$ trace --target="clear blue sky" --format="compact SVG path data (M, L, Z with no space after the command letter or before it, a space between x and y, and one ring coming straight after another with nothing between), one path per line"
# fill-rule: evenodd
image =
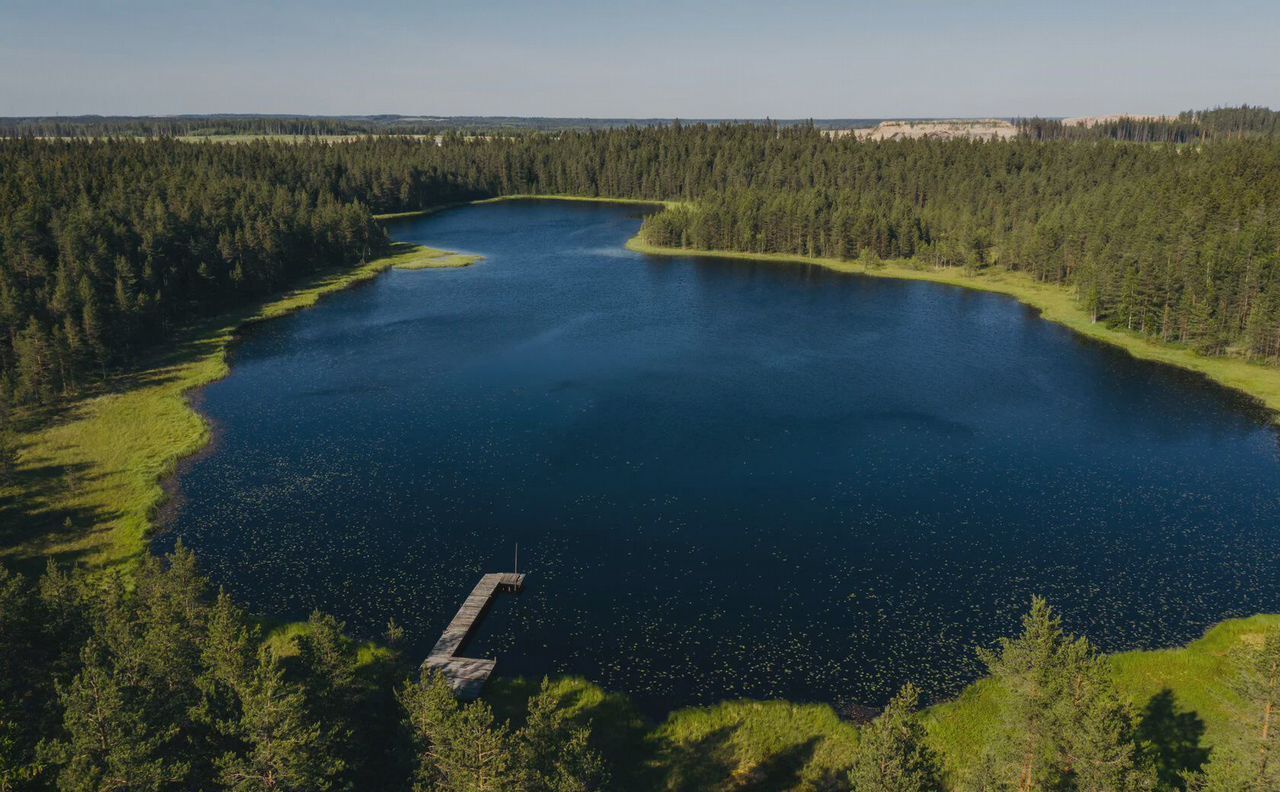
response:
M0 115L256 112L323 114L368 113L646 117L825 117L1065 115L1162 112L1244 102L1280 107L1280 4L1275 0L1127 2L1123 0L935 0L827 1L683 0L521 0L394 1L0 0Z

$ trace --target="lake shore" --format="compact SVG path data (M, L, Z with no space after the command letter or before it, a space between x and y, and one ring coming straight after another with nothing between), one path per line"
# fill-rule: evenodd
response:
M192 406L189 393L228 374L226 353L239 328L311 307L324 296L368 280L392 268L431 268L442 259L467 256L407 245L382 258L344 270L319 275L281 297L251 310L207 321L185 333L175 346L148 365L114 379L110 388L63 406L21 436L20 472L31 487L17 495L24 509L53 515L42 523L49 531L26 545L0 547L0 558L80 558L100 568L127 565L146 552L156 510L166 498L160 486L181 460L205 447L211 437L208 423ZM840 768L856 744L856 730L825 704L798 705L783 701L735 701L675 711L647 737L666 748L656 761L665 767L704 761L708 735L730 729L735 773L747 774L808 740L816 740L811 769ZM1257 616L1224 622L1184 648L1114 654L1111 661L1122 692L1139 711L1164 689L1173 691L1181 710L1195 712L1205 723L1204 746L1220 742L1235 728L1223 699L1227 650L1280 616ZM633 237L626 247L639 253L669 256L701 256L820 266L857 275L926 281L1004 294L1039 309L1044 317L1098 340L1128 349L1135 356L1189 369L1261 399L1273 410L1280 409L1280 382L1274 402L1185 363L1140 353L1118 339L1211 363L1218 361L1090 323L1066 288L1042 284L1012 272L967 275L960 271L917 269L898 261L868 271L855 262L800 257L652 247ZM964 774L977 758L971 749L995 726L997 694L980 679L955 699L927 710L929 732L954 774ZM574 199L587 201L657 205L662 202ZM595 693L581 696L584 710L594 705ZM1072 310L1086 326L1083 330L1072 324ZM599 702L608 702L612 694L598 693ZM14 491L0 490L6 500Z
M1044 319L1064 326L1085 337L1124 349L1136 358L1158 362L1200 374L1221 385L1250 397L1268 410L1274 422L1280 423L1280 368L1265 366L1237 358L1204 356L1188 348L1163 342L1096 322L1079 305L1068 287L1040 282L1020 272L994 268L970 274L959 268L936 268L906 260L885 261L880 267L868 268L855 261L794 255L662 247L650 244L637 235L626 243L627 250L648 255L675 257L703 257L818 266L834 271L870 277L922 281L1006 295L1038 310Z
M212 438L209 424L192 405L188 394L227 375L226 353L238 330L250 324L277 318L314 305L321 298L370 279L392 268L415 269L466 266L479 258L399 242L386 256L349 268L317 275L281 296L253 308L205 320L184 332L172 346L155 354L150 361L115 377L96 391L16 420L16 468L10 481L0 486L1 515L7 527L0 550L0 559L29 564L45 558L83 561L98 569L132 564L147 551L147 542L154 529L155 517L167 498L163 484L182 461L204 448Z
M525 200L547 200L576 202L672 207L683 203L678 201L647 199L576 196L553 194L513 194L474 201L470 204L477 205Z
M641 719L626 695L604 690L589 680L564 676L553 681L557 696L570 703L574 717L590 722L593 734L606 748L607 759L636 782L621 789L661 789L668 779L696 776L702 767L719 766L722 777L758 778L800 747L808 748L795 775L813 782L843 772L857 750L860 728L825 703L741 699L676 709L656 723ZM1207 750L1239 740L1248 728L1235 714L1242 703L1232 687L1232 653L1280 623L1280 615L1260 615L1220 622L1183 647L1115 653L1108 656L1118 693L1136 714L1137 722L1148 734L1162 735L1176 722L1188 730L1186 748ZM985 676L965 687L956 697L921 710L929 745L940 755L947 778L953 785L971 779L981 768L984 753L1001 734L1003 693ZM513 717L536 684L521 678L496 678L484 696L500 716ZM1161 770L1176 771L1178 757L1161 755Z
M186 394L226 375L225 350L239 327L309 307L321 297L373 277L390 268L417 269L471 265L478 257L414 246L397 248L387 257L319 277L256 309L207 320L185 332L170 349L156 354L149 363L117 376L97 391L16 420L17 469L12 480L0 485L0 502L9 528L0 548L0 558L28 561L44 557L85 560L98 567L136 560L143 551L166 495L162 486L181 460L203 449L211 439L208 425L190 404ZM971 275L962 270L926 268L895 260L873 270L851 261L784 255L655 247L635 236L626 245L631 251L657 256L699 256L816 266L862 276L924 281L1004 294L1039 310L1043 317L1092 339L1123 348L1136 357L1190 370L1257 400L1275 415L1280 409L1280 370L1228 358L1212 358L1090 321L1067 288L1038 282L1023 274L999 270ZM516 195L478 201L484 203L532 199L663 206L676 202L548 195ZM424 216L453 207L446 206L382 217Z
M1068 287L1041 282L1023 273L995 268L969 274L960 268L936 268L906 260L886 261L878 268L868 268L855 261L785 254L661 247L648 243L637 234L626 243L627 250L654 256L696 256L818 266L835 271L872 277L923 281L1006 295L1038 310L1044 319L1066 327L1083 336L1124 349L1136 358L1157 362L1194 372L1256 401L1269 412L1276 423L1280 423L1280 368L1253 363L1240 358L1204 356L1191 349L1095 322L1078 303ZM514 194L470 202L476 205L521 200L550 200L673 207L681 201L542 194ZM425 216L456 205L378 216L379 220Z

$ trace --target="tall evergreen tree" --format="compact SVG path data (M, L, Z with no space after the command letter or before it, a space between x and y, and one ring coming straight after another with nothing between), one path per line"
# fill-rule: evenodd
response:
M1071 788L1093 792L1139 790L1154 787L1153 770L1144 764L1135 740L1132 714L1115 691L1106 662L1085 639L1072 637L1063 631L1061 621L1043 598L1035 597L1030 612L1023 619L1023 633L1017 638L1001 640L996 651L980 650L980 655L1003 694L1003 738L993 749L993 765L1003 782L1020 792Z
M57 788L66 792L161 790L175 786L187 776L189 765L167 754L166 748L178 734L178 726L156 721L147 710L139 692L108 662L104 648L92 639L82 653L83 668L62 695L64 736L48 744L44 758L59 765Z
M1280 628L1272 627L1256 637L1258 641L1242 643L1233 653L1233 661L1236 667L1235 691L1244 705L1241 714L1242 738L1239 742L1215 748L1203 774L1193 778L1193 788L1207 792L1271 792L1280 788Z
M943 789L940 762L926 743L926 734L916 714L919 696L917 689L909 683L896 694L883 713L861 731L857 753L848 778L854 792L936 792Z
M602 758L590 745L590 731L585 727L574 724L559 703L548 680L544 679L538 693L529 699L526 723L514 735L514 762L521 776L520 789L524 792L585 792L607 788L608 778Z
M416 756L415 789L419 792L502 792L518 788L519 773L514 764L507 728L494 724L493 714L487 704L477 701L461 706L454 698L452 690L441 674L427 673L419 681L407 683L401 691L400 699L405 709Z
M342 762L333 756L332 746L324 739L324 731L308 710L303 689L285 681L283 671L271 650L265 646L259 653L259 660L241 696L242 713L234 728L235 734L245 747L242 753L229 753L220 758L218 780L225 788L239 792L303 792L336 789L335 780L344 768Z

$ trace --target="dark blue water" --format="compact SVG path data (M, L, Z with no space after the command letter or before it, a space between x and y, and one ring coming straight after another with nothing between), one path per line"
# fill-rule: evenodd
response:
M1082 340L1010 299L935 285L863 278L793 265L645 257L622 250L641 218L633 207L536 202L469 207L395 227L395 237L487 256L471 269L392 272L293 316L252 329L235 348L231 376L205 389L201 407L217 426L215 446L180 475L183 500L162 549L181 536L217 580L256 611L295 618L317 607L340 615L359 636L376 636L391 617L407 628L411 652L424 654L482 572L509 569L515 542L530 576L525 594L500 600L468 654L498 657L500 675L580 674L655 708L741 696L878 704L908 678L936 697L950 693L978 672L972 649L1013 631L1033 592L1048 596L1069 624L1108 650L1182 643L1223 617L1280 609L1280 468L1276 432L1244 401L1197 378Z

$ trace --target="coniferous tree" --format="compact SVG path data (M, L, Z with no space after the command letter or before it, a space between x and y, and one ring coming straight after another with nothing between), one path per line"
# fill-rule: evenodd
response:
M406 684L400 694L400 700L407 713L407 719L416 754L414 789L420 792L496 792L514 789L519 782L519 771L514 765L507 728L495 725L491 709L480 700L462 706L455 700L452 690L441 674L427 673L420 680Z
M47 745L44 758L59 765L57 788L66 792L98 790L162 790L180 783L187 775L189 768L186 763L169 755L165 748L178 736L178 726L157 721L147 709L143 697L107 659L105 648L92 639L82 653L82 669L62 695L64 736Z
M1245 643L1235 649L1232 659L1237 669L1233 687L1244 705L1241 720L1243 738L1239 742L1215 748L1203 773L1193 777L1192 787L1203 792L1260 792L1280 789L1280 628L1271 627L1256 637L1256 643Z
M1156 789L1156 770L1142 752L1137 738L1134 715L1116 692L1108 660L1095 654L1071 666L1068 697L1063 701L1063 747L1072 788L1081 792L1139 792Z
M1132 713L1118 698L1105 660L1084 638L1074 638L1063 631L1060 619L1042 598L1035 597L1030 612L1023 619L1023 633L1015 639L1001 639L997 651L979 650L995 683L1004 691L1003 739L993 746L992 763L1003 783L1020 792L1072 788L1090 792L1142 790L1154 787L1154 770L1145 764L1136 744Z
M549 681L544 678L538 693L529 699L526 723L514 735L515 746L514 760L521 777L520 789L524 792L585 792L607 788L608 778L602 758L589 744L590 731L586 728L572 723L564 709L560 707Z
M1060 620L1041 597L1033 600L1031 610L1023 619L1023 632L1018 638L1001 640L997 651L980 650L979 654L992 677L1007 693L1007 703L1003 713L1005 729L1013 738L1004 745L995 747L1008 783L1020 791L1055 788L1063 772L1057 724L1057 709L1063 693L1062 655L1071 650L1068 639L1062 631Z
M943 789L940 764L932 750L928 747L924 730L916 714L919 696L915 687L908 683L895 695L883 713L861 731L856 757L848 778L854 792L936 792Z
M270 649L265 647L259 653L259 660L241 695L241 714L234 731L245 750L226 754L218 760L218 782L226 788L240 792L300 792L336 789L335 780L345 767L333 754L332 747L325 739L324 731L308 710L303 689L286 681L283 670Z

